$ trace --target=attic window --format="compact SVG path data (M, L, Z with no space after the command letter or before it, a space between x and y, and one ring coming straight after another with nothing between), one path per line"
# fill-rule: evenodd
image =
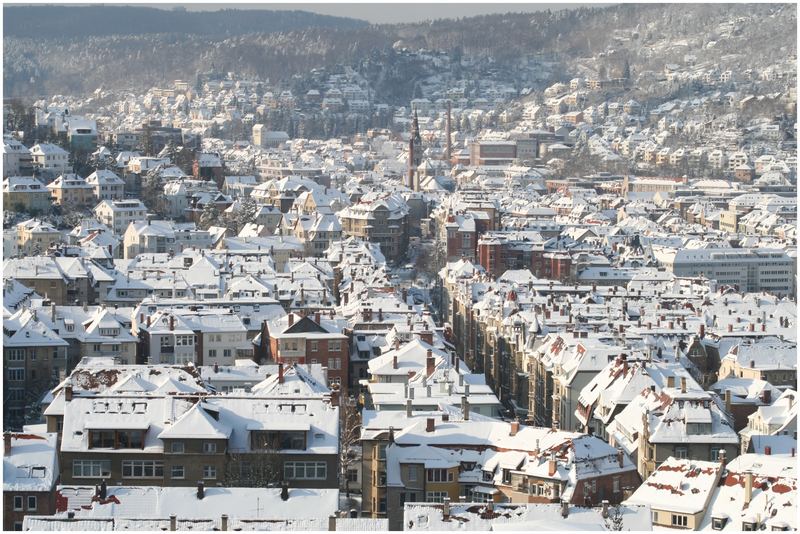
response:
M727 522L727 518L723 517L712 517L712 529L715 530L722 530Z
M46 468L42 466L36 466L31 468L31 478L45 478L46 472Z

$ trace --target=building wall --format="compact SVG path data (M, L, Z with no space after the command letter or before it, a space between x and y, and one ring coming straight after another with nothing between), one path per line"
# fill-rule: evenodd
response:
M3 491L3 530L8 531L21 530L21 525L25 516L32 515L51 515L56 512L54 492L27 492ZM23 510L14 510L14 497L21 496L23 500ZM36 508L32 509L28 507L28 496L36 497ZM14 527L19 524L19 528Z

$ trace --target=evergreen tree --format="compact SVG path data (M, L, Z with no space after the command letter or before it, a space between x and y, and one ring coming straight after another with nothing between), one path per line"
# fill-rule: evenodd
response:
M206 230L212 226L218 225L220 222L220 213L216 206L213 202L209 202L204 207L200 216L199 225L200 229Z

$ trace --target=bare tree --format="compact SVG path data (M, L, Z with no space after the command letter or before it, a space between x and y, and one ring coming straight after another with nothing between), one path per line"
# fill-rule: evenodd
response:
M342 398L340 404L341 423L340 424L340 466L342 479L344 482L347 498L350 494L350 482L347 475L349 468L360 461L360 456L357 450L357 446L360 440L361 424L361 416L354 398Z
M609 507L608 517L605 518L605 526L607 530L612 531L622 531L624 527L623 520L623 515L619 505L616 505Z
M277 450L269 448L257 452L245 453L230 453L226 468L225 480L228 486L237 487L267 487L274 486L283 481L283 463L282 456Z

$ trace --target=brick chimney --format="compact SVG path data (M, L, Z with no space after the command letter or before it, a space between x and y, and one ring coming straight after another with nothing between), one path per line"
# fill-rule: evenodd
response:
M378 322L383 322L383 315L382 308L379 308L378 311Z
M518 432L520 427L520 423L517 421L512 421L510 424L510 428L509 435L511 436L515 436Z
M433 375L435 368L435 360L432 354L432 350L428 348L426 359L426 373L429 377Z
M433 345L433 332L429 330L427 330L419 332L418 336L421 341L429 345Z
M700 323L699 334L699 338L702 339L705 337L705 324Z
M469 412L470 410L468 397L465 395L461 397L462 416L463 420L468 421L469 419Z
M765 455L771 455L771 446L765 446L765 447L764 451Z
M409 399L406 399L406 416L407 418L411 418L413 414L413 402L411 398L407 398Z
M175 322L174 315L170 315L169 326L170 331L174 331Z
M553 476L556 474L557 468L557 463L556 459L555 452L551 452L550 455L548 462L548 476Z
M314 317L314 321L318 324L320 324L321 319L319 311L316 311Z
M732 397L730 389L726 389L724 394L725 404L725 410L729 413L731 413L732 409Z
M392 368L394 369L398 369L398 364L397 355L394 355L393 357L392 364Z
M687 384L686 377L684 376L682 376L680 380L681 393L686 393Z
M8 457L9 456L11 455L12 447L11 441L12 439L12 434L9 432L5 432L3 436L4 436L4 456Z
M622 449L621 448L617 448L617 450L616 454L618 463L620 468L624 467L624 453Z
M197 482L197 486L196 495L198 500L202 500L203 499L205 494L204 491L204 483L203 481L199 481Z
M278 363L278 380L279 384L283 384L284 382L284 364L282 363Z
M288 316L288 327L292 327L294 322L294 315L293 313L289 313Z
M65 385L64 390L64 398L65 402L70 402L73 398L73 387L71 382L69 382Z
M434 432L435 428L435 419L433 418L427 418L426 423L426 432Z
M771 402L771 390L767 389L766 389L762 391L761 395L761 399L764 404L769 405Z

